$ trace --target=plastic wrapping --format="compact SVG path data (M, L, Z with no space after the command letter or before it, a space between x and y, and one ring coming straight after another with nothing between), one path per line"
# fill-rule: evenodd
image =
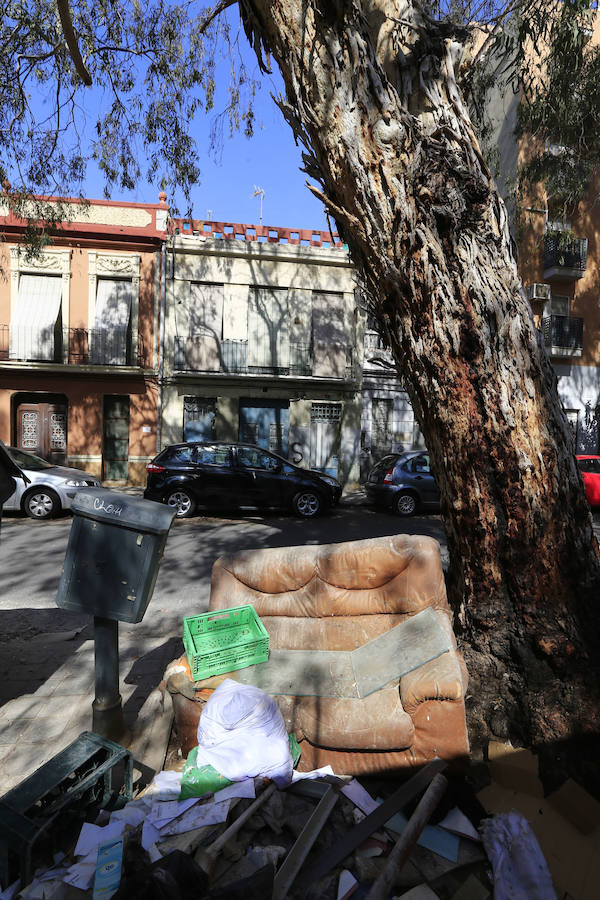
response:
M201 716L198 728L198 750L196 763L198 767L210 765L229 781L238 781L248 777L262 776L271 779L280 787L291 781L293 767L288 737L282 715L274 700L260 689L227 679L221 683L208 700Z

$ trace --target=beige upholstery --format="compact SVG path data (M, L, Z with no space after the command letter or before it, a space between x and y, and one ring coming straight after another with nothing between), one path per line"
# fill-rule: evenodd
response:
M397 535L388 537L328 545L293 547L250 551L218 559L213 566L210 611L252 603L270 635L271 649L353 650L425 608L432 607L454 641L438 543L429 537ZM420 765L437 755L449 760L462 760L469 754L463 701L468 677L462 659L454 648L363 700L280 696L276 698L289 730L295 730L302 746L301 769L306 770L330 763L336 772L351 774L385 771L407 765ZM210 688L227 675L196 684L196 688Z

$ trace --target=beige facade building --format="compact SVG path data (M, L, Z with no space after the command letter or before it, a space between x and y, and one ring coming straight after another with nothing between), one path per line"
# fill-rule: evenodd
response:
M256 443L281 453L300 465L320 469L338 477L347 486L359 482L362 354L364 318L360 311L355 275L345 248L329 233L198 221L176 221L167 246L166 309L162 375L160 446L188 439L240 440Z

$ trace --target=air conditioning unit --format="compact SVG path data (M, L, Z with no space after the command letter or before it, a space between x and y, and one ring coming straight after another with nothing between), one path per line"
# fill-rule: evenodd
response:
M528 286L528 300L541 300L546 301L551 299L551 285L544 283L533 283Z

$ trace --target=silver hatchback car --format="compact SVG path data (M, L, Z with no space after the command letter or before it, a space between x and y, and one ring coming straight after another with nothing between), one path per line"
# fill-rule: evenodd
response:
M24 472L30 483L26 484L20 479L16 479L17 485L15 492L4 504L3 510L22 510L28 516L35 519L46 519L55 516L62 510L69 509L78 489L89 486L101 486L101 482L96 476L74 468L54 465L33 454L14 447L6 447L8 452L13 460Z

